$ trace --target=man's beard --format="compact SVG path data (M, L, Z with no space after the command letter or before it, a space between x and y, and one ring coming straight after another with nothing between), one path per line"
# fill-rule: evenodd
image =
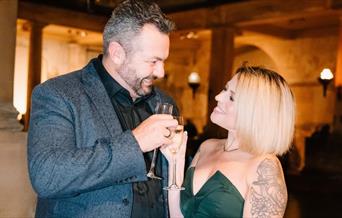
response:
M118 71L118 72L121 77L135 93L139 96L145 96L151 93L153 88L153 85L149 86L145 86L145 89L143 89L142 85L145 80L152 80L152 84L156 77L151 75L143 78L138 78L137 76L138 74L136 69L133 69L129 67L129 63L127 63L125 62L120 68Z

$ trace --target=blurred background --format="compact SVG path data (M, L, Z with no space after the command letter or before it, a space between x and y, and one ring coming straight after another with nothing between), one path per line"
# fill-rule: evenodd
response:
M157 0L163 11L176 22L177 31L171 34L171 42L170 55L165 64L166 76L156 84L174 97L187 122L186 128L190 134L187 154L191 158L196 151L199 144L208 137L226 137L226 132L209 122L210 113L217 104L213 97L220 92L235 70L246 60L252 65L261 65L280 73L288 82L295 96L297 106L296 127L292 150L280 158L283 165L289 191L289 199L285 217L339 217L340 197L342 193L342 29L341 21L342 9L342 0L230 0ZM114 0L0 0L0 171L0 217L34 217L36 197L29 182L26 163L26 141L30 107L30 97L33 87L50 78L80 69L92 58L102 53L102 30L114 6L120 1Z

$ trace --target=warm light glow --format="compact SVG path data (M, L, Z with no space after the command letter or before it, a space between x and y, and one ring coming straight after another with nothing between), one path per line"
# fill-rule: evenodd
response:
M196 72L191 72L188 78L188 83L194 83L199 84L200 82L200 77L198 73Z
M197 33L197 32L190 31L190 32L183 34L181 34L180 38L181 40L188 39L197 39L199 37Z
M329 80L333 79L334 76L333 75L330 69L326 68L324 68L320 75L320 78L324 80Z
M13 102L14 106L19 113L21 114L25 114L26 112L26 106L27 88L28 66L28 46L29 42L28 33L26 32L17 32L16 44L15 63L14 81L13 96Z
M88 35L87 32L83 31L81 31L80 34L81 37L86 37Z

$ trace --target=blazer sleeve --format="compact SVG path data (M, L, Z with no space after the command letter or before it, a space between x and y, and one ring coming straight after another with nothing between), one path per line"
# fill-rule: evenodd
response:
M73 114L69 104L59 95L57 91L47 86L41 85L34 89L32 96L32 104L31 117L28 138L28 162L30 179L33 187L40 198L54 198L72 196L117 184L121 184L147 180L146 175L146 168L142 152L131 131L126 131L118 135L114 138L102 138L94 139L93 146L82 147L76 146L75 125L73 121Z

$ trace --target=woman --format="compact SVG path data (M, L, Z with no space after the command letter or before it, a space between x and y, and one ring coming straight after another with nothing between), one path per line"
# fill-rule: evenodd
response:
M293 96L285 80L278 73L259 67L242 66L237 71L233 78L229 81L224 89L215 98L218 103L211 115L211 121L229 131L228 139L209 139L202 144L186 174L183 184L185 191L169 191L169 197L170 213L171 217L197 218L202 217L282 217L285 211L287 200L287 190L281 165L276 155L284 154L291 145L294 129L295 109ZM185 142L177 157L178 169L180 169L184 168L184 160ZM169 161L171 156L166 149L162 147L162 151ZM183 179L181 170L178 171L178 184L181 184ZM172 172L169 179L172 180Z

